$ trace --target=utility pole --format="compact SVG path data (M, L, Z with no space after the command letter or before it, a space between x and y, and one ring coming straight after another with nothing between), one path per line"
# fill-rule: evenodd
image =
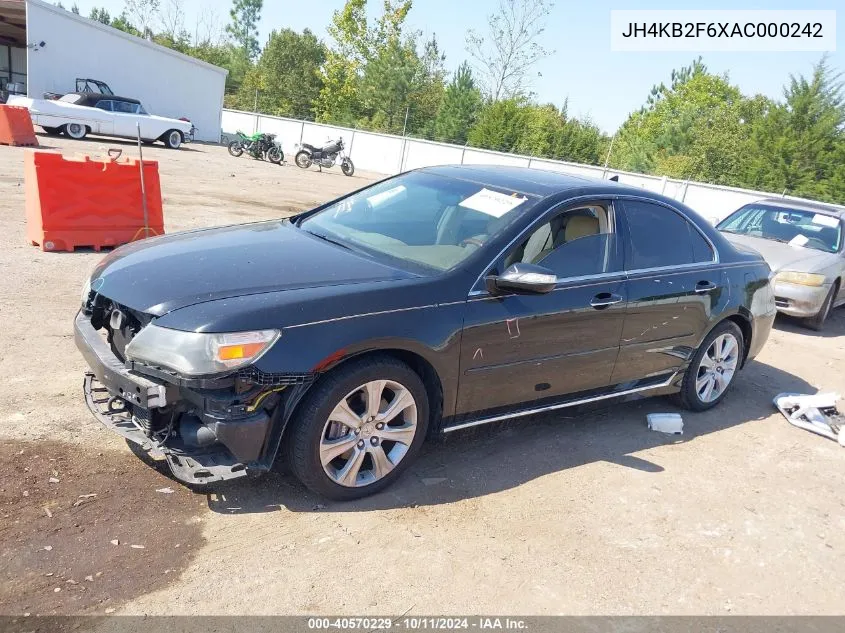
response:
M614 132L608 151L604 165L604 169L602 177L603 179L606 177L609 161L616 135Z

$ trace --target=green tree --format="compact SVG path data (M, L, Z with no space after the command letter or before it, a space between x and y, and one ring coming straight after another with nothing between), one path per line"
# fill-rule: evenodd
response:
M524 100L515 98L502 100L486 104L482 109L475 123L468 133L468 143L475 147L513 153L518 148L523 135L525 124L525 115Z
M80 10L77 4L75 3L72 5L71 12L77 15L81 14L80 13Z
M832 71L825 56L815 65L809 78L792 76L784 91L785 102L770 108L753 126L753 140L758 152L749 170L749 181L755 186L778 192L785 190L790 194L840 202L845 201L845 190L841 186L842 164L842 145L845 138L845 104L841 74Z
M106 25L110 25L112 21L111 17L108 11L104 8L93 7L89 15L89 19L99 22Z
M154 35L153 30L154 21L160 6L160 0L125 0L125 12L121 16L126 15L134 28L143 37L151 37Z
M441 51L434 34L424 45L422 54L416 65L416 72L412 82L412 89L408 99L408 133L419 137L430 138L434 137L436 118L443 102L446 86L445 54Z
M400 119L404 120L404 116L419 68L413 36L403 38L403 25L411 6L411 0L384 0L382 14L372 25L368 22L366 11L367 0L347 0L342 9L335 11L328 29L335 43L323 68L323 85L315 111L319 121L350 124L356 122L382 130L401 131Z
M311 31L306 28L301 34L289 29L271 32L268 43L262 52L257 64L247 75L237 95L237 108L253 110L257 89L259 111L275 115L309 119L313 117L313 108L322 87L321 68L326 59L326 48Z
M465 61L457 69L450 83L445 89L442 105L437 114L434 127L434 137L438 140L454 143L463 144L467 142L468 135L477 118L482 105L481 93L475 83L470 65Z
M257 26L260 19L263 6L263 0L233 0L233 5L230 11L230 22L226 27L226 31L243 51L243 58L251 62L259 55L260 51Z
M117 17L112 19L111 26L117 29L136 36L142 36L142 33L134 27L125 11L124 11Z

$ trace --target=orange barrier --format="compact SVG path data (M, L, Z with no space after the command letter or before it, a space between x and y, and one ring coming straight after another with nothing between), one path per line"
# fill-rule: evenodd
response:
M25 202L27 225L27 239L45 251L71 251L80 246L92 247L97 250L164 233L162 203L157 161L144 161L144 175L148 212L148 232L144 227L139 160L126 158L121 160L99 159L94 161L88 156L66 158L54 151L29 151L25 159Z
M0 105L0 144L16 146L39 146L34 130L31 117L29 111L25 107L5 105Z

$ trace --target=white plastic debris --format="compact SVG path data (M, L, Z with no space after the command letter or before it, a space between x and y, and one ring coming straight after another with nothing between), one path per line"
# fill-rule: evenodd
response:
M774 404L792 425L810 431L838 442L841 446L845 447L845 416L837 410L836 404L840 397L837 393L819 393L812 395L807 395L791 393L782 393L774 398Z
M683 421L680 414L672 413L654 413L647 415L648 427L651 430L669 434L674 434L683 435Z

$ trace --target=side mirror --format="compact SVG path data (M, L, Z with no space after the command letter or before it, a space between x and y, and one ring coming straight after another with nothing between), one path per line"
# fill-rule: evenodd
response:
M515 263L510 266L500 275L488 275L485 280L487 289L492 295L507 293L534 294L542 294L550 292L554 289L557 281L556 275L550 270L540 266L524 263Z

